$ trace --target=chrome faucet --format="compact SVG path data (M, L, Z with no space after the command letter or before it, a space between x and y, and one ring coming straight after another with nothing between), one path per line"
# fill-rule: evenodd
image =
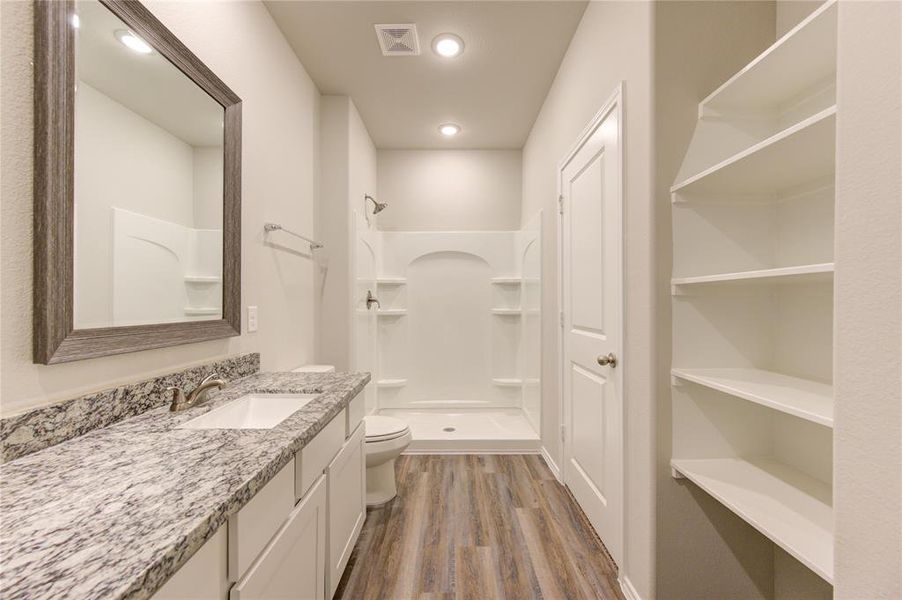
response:
M209 390L215 387L221 389L226 386L226 382L218 377L217 373L212 373L203 379L199 385L186 396L181 388L173 386L167 388L167 391L171 391L173 395L170 411L175 412L181 411L203 403L207 400Z

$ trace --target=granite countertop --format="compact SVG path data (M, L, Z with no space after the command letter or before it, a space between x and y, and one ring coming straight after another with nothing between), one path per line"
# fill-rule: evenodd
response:
M144 598L150 596L209 538L362 390L371 377L365 373L260 373L237 380L204 405L173 414L164 406L0 465L0 584L4 598ZM246 393L320 393L319 397L274 428L267 430L188 430L175 427Z

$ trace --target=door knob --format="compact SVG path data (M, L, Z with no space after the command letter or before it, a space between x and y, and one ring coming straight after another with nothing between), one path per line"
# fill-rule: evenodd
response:
M609 353L604 356L599 356L597 359L598 364L602 366L609 366L613 368L617 366L617 358L613 353Z

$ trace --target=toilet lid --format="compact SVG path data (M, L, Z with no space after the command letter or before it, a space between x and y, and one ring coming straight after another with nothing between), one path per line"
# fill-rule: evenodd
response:
M402 420L392 417L373 415L364 417L367 441L380 441L397 438L404 434L408 431L408 424Z

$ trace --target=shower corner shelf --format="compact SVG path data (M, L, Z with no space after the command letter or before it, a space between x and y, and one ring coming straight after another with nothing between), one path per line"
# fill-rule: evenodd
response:
M214 275L185 275L184 280L186 283L207 284L213 284L221 282L221 277Z
M407 281L406 278L400 277L378 277L375 282L379 285L392 286L396 286L405 285Z
M501 316L515 316L519 317L521 314L521 308L493 308L492 311L493 314Z
M492 381L493 385L504 387L520 387L523 385L523 381L518 378L493 378Z
M491 283L495 285L518 285L521 283L522 279L518 277L496 277L491 279Z
M387 378L385 379L381 379L377 381L377 386L383 388L387 388L402 387L406 385L408 381L407 379L395 378Z
M398 308L388 308L384 309L378 309L376 312L377 316L390 317L396 317L403 316L407 314L407 310Z

